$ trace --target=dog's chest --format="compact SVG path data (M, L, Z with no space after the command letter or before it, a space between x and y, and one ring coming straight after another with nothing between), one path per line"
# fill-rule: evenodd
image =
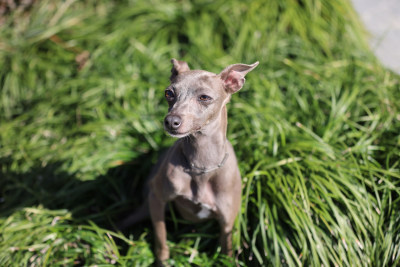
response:
M211 186L209 183L199 185L195 181L191 181L190 186L185 191L178 194L174 201L178 209L184 218L190 220L198 221L211 218L215 215L216 210L215 197L212 191Z
M196 201L197 200L190 199L184 196L178 196L174 201L175 205L179 211L182 216L186 219L192 221L199 221L212 218L214 217L216 211L215 206L211 206L208 204Z

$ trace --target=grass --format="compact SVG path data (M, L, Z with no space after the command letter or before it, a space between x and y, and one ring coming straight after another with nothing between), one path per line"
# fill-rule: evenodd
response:
M400 264L400 171L400 97L399 76L381 66L365 44L365 33L348 1L309 0L259 1L93 1L36 1L29 9L14 9L3 17L0 34L0 266L90 266L95 265L150 266L154 260L152 250L152 229L147 221L125 233L114 231L113 222L139 205L143 181L162 150L175 141L163 132L161 120L167 109L162 90L167 86L172 57L186 60L191 67L218 72L227 65L239 62L250 63L260 60L260 65L248 75L246 86L228 103L229 117L228 137L235 147L243 179L242 207L234 232L235 259L230 259L219 254L217 226L214 222L193 226L171 213L168 217L168 237L172 258L168 264L175 266L228 266L394 266Z

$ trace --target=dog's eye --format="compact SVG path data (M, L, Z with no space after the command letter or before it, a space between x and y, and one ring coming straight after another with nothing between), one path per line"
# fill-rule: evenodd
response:
M165 92L165 96L167 100L168 101L172 101L175 97L175 95L173 91L171 90L166 90Z
M203 102L212 100L213 99L209 96L205 95L200 95L198 99L201 101L203 101Z

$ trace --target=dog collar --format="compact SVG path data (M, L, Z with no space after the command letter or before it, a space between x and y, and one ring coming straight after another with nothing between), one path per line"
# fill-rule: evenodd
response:
M187 172L191 172L192 173L198 171L198 174L203 174L211 172L216 170L224 166L225 163L229 155L228 153L225 153L225 155L221 162L216 166L211 168L202 168L195 166L192 162L190 165L191 169L187 170ZM193 170L195 169L196 171Z

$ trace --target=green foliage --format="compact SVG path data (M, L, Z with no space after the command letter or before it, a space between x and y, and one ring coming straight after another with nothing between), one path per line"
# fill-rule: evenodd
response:
M260 61L260 65L248 75L244 88L228 103L229 117L228 137L235 147L243 179L242 209L234 232L235 259L229 259L220 254L217 246L218 230L213 222L193 227L171 214L168 221L172 266L225 266L230 265L253 266L322 266L392 266L400 264L400 171L400 96L399 77L380 66L367 47L361 27L348 1L308 0L256 1L93 1L38 1L28 10L17 9L5 16L0 29L0 266L47 266L96 265L149 266L153 263L151 227L143 223L131 230L130 236L114 231L113 221L139 204L143 181L162 150L174 141L163 133L162 119L167 109L162 93L168 82L171 57L186 60L192 68L209 70L217 73L231 63Z

